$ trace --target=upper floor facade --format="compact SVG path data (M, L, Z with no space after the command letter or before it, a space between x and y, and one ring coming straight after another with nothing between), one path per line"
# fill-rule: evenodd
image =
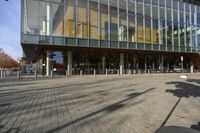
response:
M143 50L163 51L170 52L186 52L199 53L200 49L200 5L176 0L42 0L38 1L34 0L22 0L21 43L24 44L43 44L56 45L77 46L92 47L115 48Z

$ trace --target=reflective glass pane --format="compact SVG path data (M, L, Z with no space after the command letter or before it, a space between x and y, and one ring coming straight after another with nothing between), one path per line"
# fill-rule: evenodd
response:
M77 37L80 38L88 38L88 25L87 18L88 14L87 12L87 8L83 7L77 7L78 22L77 27Z
M118 14L113 12L110 12L110 40L117 41L118 39Z
M98 28L99 30L98 25L98 10L96 9L92 9L91 7L90 12L90 38L93 39L99 39L99 35Z
M167 24L167 45L172 45L172 36L173 32L172 34L173 31L172 26L172 22L168 21Z
M143 23L143 17L141 16L137 16L137 42L142 43L144 42L144 36Z
M154 44L158 44L159 35L158 32L159 28L158 30L158 20L154 19L153 22L153 42Z
M75 16L74 18L75 14L74 16L75 6L73 5L66 5L66 9L65 20L66 18L65 23L66 27L65 36L70 37L75 37Z
M129 25L128 29L129 31L128 32L129 42L136 42L136 37L135 30L136 32L135 27L136 29L135 22L135 16L134 15L130 15L129 13Z
M101 25L100 23L100 29L101 37L99 37L103 40L107 40L108 38L108 12L103 10L101 10L100 13L100 21Z
M127 23L126 14L122 14L122 13L118 16L120 16L119 23L119 32L118 33L119 37L119 41L128 41L127 36Z
M151 17L151 13L150 6L151 5L145 4L145 10L144 8L145 12L145 16L150 17Z
M178 23L174 23L173 33L174 35L174 45L176 45L177 47L178 43Z
M145 42L147 43L151 43L151 18L145 18Z

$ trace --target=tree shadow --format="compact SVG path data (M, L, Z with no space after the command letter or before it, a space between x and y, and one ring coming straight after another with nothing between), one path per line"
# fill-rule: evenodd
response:
M173 90L175 89L169 89L165 91L174 94L172 95L179 97L179 98L182 97L188 98L191 97L200 97L200 86L195 85L190 83L184 82L169 82L166 84L175 84L175 87L178 89Z
M199 84L200 84L200 80L198 79L188 79L187 82L193 82Z
M107 112L110 113L114 111L116 111L124 107L125 106L124 102L128 101L137 97L144 94L149 92L157 88L151 88L147 90L139 93L133 93L126 96L129 98L126 98L111 105L105 107L101 109L89 114L74 120L64 124L60 126L47 131L47 133L52 133L63 129L77 123L83 122L88 119L92 119L94 116L99 114L103 112ZM139 102L135 103L137 104L141 103Z
M178 82L169 82L165 84L174 84L177 89L167 89L166 91L167 93L171 93L175 96L179 98L173 107L170 112L167 116L163 122L160 127L163 127L167 122L170 117L176 108L177 106L180 102L183 97L185 98L194 97L194 98L196 97L200 97L200 86L195 85L190 83L177 81Z
M191 128L196 130L200 131L200 122L199 122L195 125L191 125Z

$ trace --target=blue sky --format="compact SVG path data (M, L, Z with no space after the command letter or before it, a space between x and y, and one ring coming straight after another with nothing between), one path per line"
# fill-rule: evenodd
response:
M0 48L3 48L4 51L13 58L16 59L22 56L22 49L20 43L20 0L7 0L9 1L4 0L0 0Z

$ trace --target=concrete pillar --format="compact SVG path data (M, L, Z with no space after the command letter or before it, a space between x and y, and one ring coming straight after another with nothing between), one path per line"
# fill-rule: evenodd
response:
M170 66L168 62L167 67L168 72L169 72Z
M68 61L67 69L68 67L67 71L68 69L68 75L72 75L72 66L73 56L72 51L68 51L67 54L67 59L68 57L67 63Z
M137 63L136 70L140 69L139 68L139 63Z
M136 69L136 59L134 55L133 60L133 69Z
M35 70L35 78L37 78L37 70Z
M50 56L51 56L50 51L47 50L46 53L46 76L49 76L50 74L50 59L51 61Z
M190 64L190 73L194 73L194 63L192 61Z
M51 70L50 74L51 72L51 78L53 78L53 70Z
M152 68L154 72L155 70L155 63L153 61Z
M147 73L147 65L146 54L145 57L145 73Z
M161 66L161 70L163 73L164 67L164 58L162 54L161 57L161 63L160 61Z
M156 68L160 71L161 70L160 63L160 54L157 59L157 64L158 68Z
M124 67L124 54L122 53L120 53L120 75L123 75Z
M163 55L159 55L158 63L159 67L159 69L162 73L164 69L164 59Z
M68 71L66 69L66 74L65 72L66 75L66 79L68 76Z
M102 56L102 65L103 75L105 71L105 64L106 60L105 56Z

